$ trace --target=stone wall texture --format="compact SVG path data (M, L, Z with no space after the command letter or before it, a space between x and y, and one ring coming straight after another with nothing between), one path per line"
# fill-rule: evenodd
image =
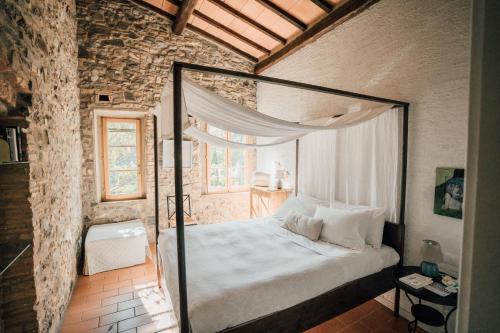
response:
M171 22L166 18L127 0L105 1L81 0L77 4L79 56L81 133L83 148L82 189L83 211L85 224L115 222L141 217L149 226L149 235L153 236L154 220L154 193L153 134L151 109L159 100L160 94L169 76L171 65L174 60L250 72L253 68L252 63L188 30L184 31L181 36L171 34ZM145 137L146 149L146 199L118 202L101 202L96 193L96 186L100 186L96 178L96 165L94 129L94 111L100 108L114 111L135 110L145 113L146 129ZM184 171L184 193L191 195L193 218L199 223L217 222L221 217L228 219L248 216L249 195L202 195L201 169L205 162L200 143L195 141L193 145L193 168ZM194 80L226 97L255 108L255 84L247 81L198 74L190 75ZM160 169L160 213L162 226L167 224L167 195L173 195L173 169ZM96 95L103 92L111 96L111 102L97 102Z
M0 66L11 73L6 90L12 89L11 99L4 99L2 103L8 108L19 101L19 92L32 94L26 114L28 123L27 135L30 178L29 185L33 227L33 269L36 298L34 306L37 316L38 332L57 332L76 278L76 270L82 226L80 185L81 173L81 153L78 86L77 80L76 6L74 0L50 0L40 1L18 0L4 0L0 2L1 36Z
M460 256L463 221L433 214L433 204L436 167L465 167L469 84L470 38L470 0L433 1L400 0L384 0L375 4L367 10L267 70L264 74L410 102L406 225L405 264L416 264L420 262L419 248L423 239L433 239L440 242L444 253L444 261L458 266ZM309 116L309 111L321 113L331 111L331 98L319 95L301 94L299 103L293 98L288 99L280 98L279 88L258 84L258 107L260 112L284 116L272 112L278 108L297 117ZM258 155L258 163L265 163Z

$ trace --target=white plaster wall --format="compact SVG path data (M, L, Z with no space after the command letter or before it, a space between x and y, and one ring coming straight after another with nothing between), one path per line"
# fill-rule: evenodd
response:
M465 167L466 151L469 66L469 43L470 5L468 0L429 1L413 0L382 0L364 12L265 71L267 75L402 100L410 101L408 180L407 187L407 237L405 259L406 264L419 264L419 249L422 239L428 238L438 240L442 245L446 261L458 265L461 245L462 221L433 214L435 168L439 166ZM259 83L257 93L258 111L287 119L304 120L344 110L357 102L344 100L340 103L327 95L292 92L291 89ZM284 150L288 150L290 156L294 155L294 145L279 146L274 153L268 149L258 153L257 170L266 169L270 158L284 155Z

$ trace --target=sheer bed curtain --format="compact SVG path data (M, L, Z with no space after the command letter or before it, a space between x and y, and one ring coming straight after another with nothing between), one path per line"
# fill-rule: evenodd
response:
M358 125L343 129L314 132L300 139L299 158L299 192L333 202L340 201L350 204L386 207L386 220L398 223L399 204L400 165L401 145L401 113L396 109L392 109L375 118Z

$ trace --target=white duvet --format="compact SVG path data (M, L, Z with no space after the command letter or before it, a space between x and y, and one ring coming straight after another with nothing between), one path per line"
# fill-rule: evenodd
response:
M314 242L280 227L278 219L270 218L257 219L208 225L189 226L185 229L188 306L189 320L194 333L216 332L292 306L326 292L348 282L377 272L398 262L399 256L392 248L385 246L379 249L366 248L362 251L352 250L321 241ZM159 252L162 263L163 275L178 318L179 297L178 290L176 240L175 228L161 232L159 239Z

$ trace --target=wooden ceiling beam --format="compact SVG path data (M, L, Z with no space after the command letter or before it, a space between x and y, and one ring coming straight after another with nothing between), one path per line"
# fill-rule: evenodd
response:
M233 46L219 38L208 33L195 26L188 23L186 28L202 36L211 41L221 45L226 48L247 59L254 63L258 63L258 58L255 57ZM175 16L147 2L143 0L129 0L135 3L164 17L174 22Z
M258 2L282 18L296 27L303 31L307 29L307 24L306 24L297 18L271 1L269 0L257 0L257 2Z
M172 29L173 33L179 36L187 25L189 17L190 17L194 10L197 2L197 0L184 0L176 15L176 16Z
M346 21L373 4L380 0L350 0L341 5L321 19L315 24L311 26L301 34L296 37L287 44L269 56L261 60L255 67L255 73L260 73L269 67L295 52L304 46L320 37L320 36Z
M283 45L286 45L287 40L259 23L220 0L208 0L208 1L241 20L259 30L270 37L274 39Z
M324 11L328 13L332 11L334 7L334 6L327 1L325 0L311 0L313 3Z
M203 36L208 39L225 47L236 53L253 62L257 64L258 60L259 59L242 50L211 34L193 25L188 23L187 26L188 29L198 34Z
M247 44L256 49L269 55L272 51L242 35L228 27L216 21L202 13L197 10L193 11L193 15L199 18L213 26L219 29L224 31L239 40Z

